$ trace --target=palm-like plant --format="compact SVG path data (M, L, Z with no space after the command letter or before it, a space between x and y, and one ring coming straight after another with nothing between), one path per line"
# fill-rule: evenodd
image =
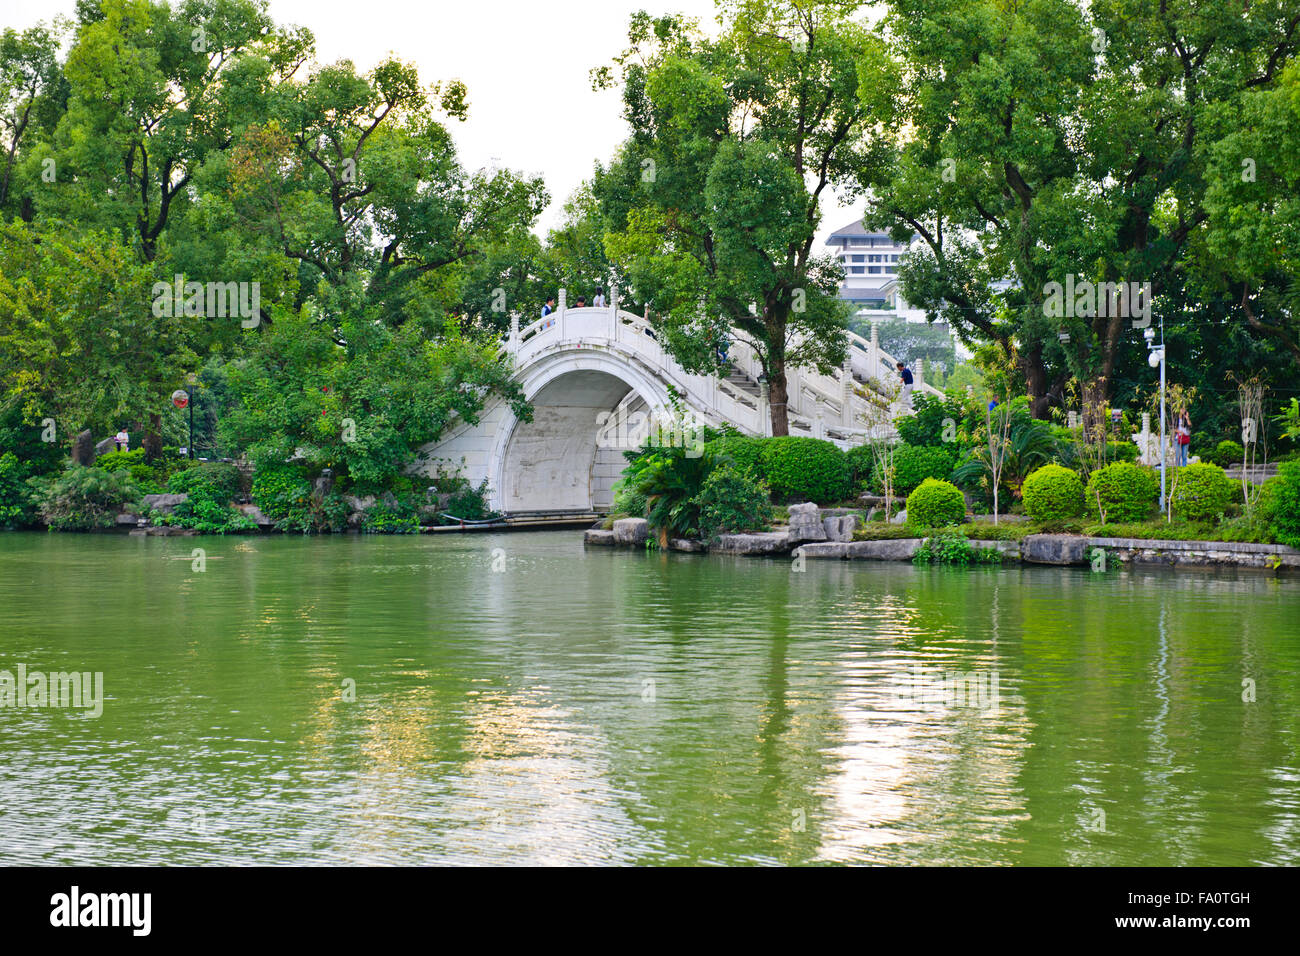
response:
M987 483L999 486L993 490L996 510L997 491L1004 487L1018 498L1025 478L1039 467L1052 461L1058 455L1059 445L1048 423L1032 418L1026 398L1019 398L990 412L982 436L985 440L972 451L969 457L954 469L952 477L954 482L963 487L974 488Z
M647 519L649 527L657 531L660 545L666 549L671 537L691 537L697 533L700 525L700 507L698 496L715 463L715 456L706 449L697 453L695 449L676 447L657 447L637 461L635 473L624 475L629 487L645 498L647 505Z

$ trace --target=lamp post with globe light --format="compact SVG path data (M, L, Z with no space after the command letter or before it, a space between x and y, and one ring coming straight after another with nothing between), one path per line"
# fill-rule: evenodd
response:
M1165 430L1166 352L1163 331L1163 317L1160 318L1160 341L1158 347L1155 343L1155 329L1149 326L1145 329L1143 334L1149 350L1148 363L1153 368L1160 367L1160 467L1161 478L1160 507L1163 512L1166 507L1166 466L1167 460Z

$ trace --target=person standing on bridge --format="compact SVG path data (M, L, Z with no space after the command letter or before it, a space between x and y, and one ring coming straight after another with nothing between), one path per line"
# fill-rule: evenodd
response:
M598 287L593 300L593 307L599 308L603 308L607 307L607 302L602 288Z
M586 302L585 297L580 295L576 301L575 308L586 308Z
M902 385L902 389L900 400L903 404L910 408L912 404L912 394L914 383L913 375L910 370L906 367L902 361L897 361L896 366L900 374Z
M553 314L555 300L553 296L548 296L544 305L541 311L541 317L544 319ZM555 323L553 319L543 323L542 329L545 330Z

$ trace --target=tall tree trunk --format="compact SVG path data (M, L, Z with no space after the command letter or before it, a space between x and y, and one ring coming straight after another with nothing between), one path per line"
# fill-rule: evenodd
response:
M770 417L773 436L785 436L789 434L788 399L787 379L783 360L773 360L769 378L769 395Z
M1050 407L1050 397L1048 388L1047 371L1043 361L1041 349L1035 349L1022 355L1020 364L1025 377L1026 392L1029 397L1031 413L1035 419L1046 420Z
M161 413L154 412L149 414L149 423L146 429L142 444L145 452L145 461L152 462L158 460L162 454L162 439L161 435L162 417Z

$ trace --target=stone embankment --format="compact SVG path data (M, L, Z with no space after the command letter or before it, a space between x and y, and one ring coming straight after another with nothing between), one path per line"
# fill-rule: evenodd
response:
M1037 534L1015 541L970 539L972 549L997 549L1007 561L1060 566L1092 566L1102 553L1107 561L1131 564L1183 567L1238 567L1300 570L1300 551L1280 545L1195 541L1156 540ZM910 561L924 542L923 537L853 541L861 517L832 509L822 510L812 503L789 506L790 524L769 532L721 535L716 543L706 547L702 542L674 539L669 543L673 550L759 556L801 556L806 559ZM592 529L586 532L586 545L643 548L650 533L644 518L617 519L611 530Z

